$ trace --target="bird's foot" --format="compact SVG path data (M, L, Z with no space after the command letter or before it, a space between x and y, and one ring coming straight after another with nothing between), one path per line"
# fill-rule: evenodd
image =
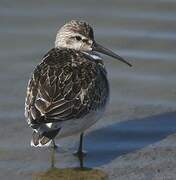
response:
M84 159L87 154L87 152L85 151L81 151L79 150L73 153L73 155L77 157L79 161L79 166L82 170L84 167Z
M82 150L84 151L77 150L79 151L74 152L73 155L79 157L85 157L87 155L87 151Z

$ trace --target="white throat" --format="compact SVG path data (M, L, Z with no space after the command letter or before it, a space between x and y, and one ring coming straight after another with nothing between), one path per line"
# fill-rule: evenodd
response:
M98 53L92 52L82 52L85 54L89 56L95 60L102 60L102 58Z

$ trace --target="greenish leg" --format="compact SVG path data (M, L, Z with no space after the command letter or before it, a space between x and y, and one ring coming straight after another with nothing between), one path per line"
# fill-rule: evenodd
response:
M55 168L55 154L57 147L57 145L55 143L54 138L52 141L51 154L51 168Z
M80 168L83 168L83 163L84 157L86 154L87 153L83 151L83 139L84 133L81 133L80 138L78 150L76 153L73 154L78 157L80 164Z

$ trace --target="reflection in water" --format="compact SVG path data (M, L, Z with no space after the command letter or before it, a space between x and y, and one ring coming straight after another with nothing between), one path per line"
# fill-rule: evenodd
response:
M172 113L167 113L153 116L141 119L136 119L118 123L96 130L91 132L85 136L84 147L89 153L80 155L76 154L78 159L80 168L89 167L93 168L94 167L105 165L122 155L133 152L154 143L162 140L166 137L171 134L176 133L176 123L175 119L176 115L176 112L170 112ZM64 166L66 167L70 166L67 162ZM69 155L71 152L69 150Z
M79 164L80 168L83 169L84 167L84 155L83 154L78 156Z
M84 156L86 156L86 152L83 151L83 145L84 133L82 133L81 132L80 137L79 143L78 150L73 154L78 157L79 162L81 170L83 167L84 169Z
M49 160L49 149L32 149L29 145L31 132L27 127L24 121L24 96L29 75L35 65L39 63L41 58L48 49L53 47L54 36L57 28L65 22L71 19L83 19L94 25L96 37L98 41L110 47L129 60L134 64L134 68L129 72L129 69L105 58L111 86L111 110L107 117L113 118L115 124L89 133L85 139L85 149L89 151L82 164L89 167L101 166L110 162L119 156L129 153L161 140L168 135L176 132L175 113L170 113L138 120L134 119L129 121L118 123L115 122L118 117L117 110L121 113L123 119L130 119L130 111L135 112L135 118L143 115L148 116L148 113L159 113L171 111L176 108L175 93L176 85L175 81L176 69L175 53L176 25L175 21L176 17L176 4L174 0L163 1L157 0L153 1L137 0L102 1L98 5L99 10L95 1L68 1L45 1L41 0L35 1L6 1L1 0L0 12L2 23L0 31L0 38L2 43L0 45L0 82L1 86L0 91L0 117L1 121L0 132L1 139L0 144L0 178L4 180L27 180L31 179L31 173L47 169ZM70 154L73 152L61 153L56 154L56 167L68 167L75 166L76 159ZM105 126L108 119L104 119ZM140 112L134 110L140 108Z
M55 147L51 147L51 168L55 168L55 163L56 159L55 158L55 154L57 149Z
M88 151L88 155L85 160L85 166L92 167L100 166L108 163L113 160L119 156L129 153L147 146L152 144L163 139L167 136L173 133L176 133L176 122L175 120L176 116L176 112L173 112L145 118L141 119L132 120L111 125L95 131L89 133L85 138L85 147Z

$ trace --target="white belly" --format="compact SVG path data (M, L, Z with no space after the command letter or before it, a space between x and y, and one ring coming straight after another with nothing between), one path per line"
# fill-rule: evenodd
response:
M78 119L66 120L68 121L62 122L57 124L57 127L61 127L61 129L58 134L57 137L60 137L58 138L69 136L83 132L98 121L102 116L104 112L104 109L106 108L104 108L98 111L93 111L86 115L85 117Z

